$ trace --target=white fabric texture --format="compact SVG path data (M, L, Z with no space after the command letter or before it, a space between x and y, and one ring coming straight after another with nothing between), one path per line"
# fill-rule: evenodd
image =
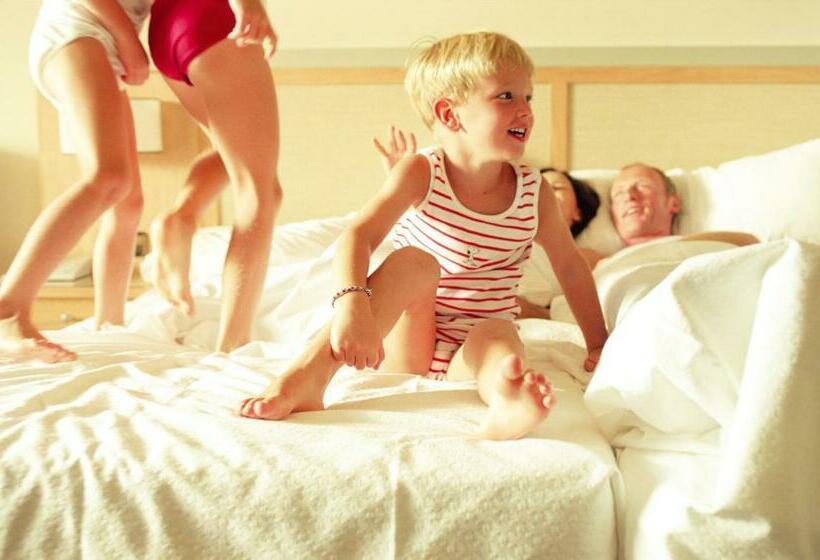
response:
M288 356L294 345L302 344L332 317L330 302L333 294L332 265L336 239L352 219L352 215L289 224L276 228L258 317L251 338L271 341ZM143 295L128 308L129 329L142 329L141 325L152 322L154 331L163 339L175 339L187 345L203 349L213 348L216 342L222 290L222 271L231 231L227 226L203 228L193 239L190 281L192 293L195 298L196 313L193 318L185 317L153 291ZM370 270L375 269L393 249L388 239L374 252ZM156 257L150 253L142 263L141 272L143 278L152 278Z
M820 220L817 215L820 204L820 138L814 140L765 154L742 158L724 163L715 168L700 168L690 174L690 197L694 205L684 224L691 231L716 230L736 230L752 233L762 240L773 240L788 237L820 244Z
M729 243L714 241L685 241L679 236L670 236L626 248L611 256L601 260L593 271L593 275L607 326L610 331L618 324L619 320L633 304L641 299L653 288L686 259L699 255L737 247ZM565 296L561 295L552 299L551 316L553 320L571 323L576 322Z
M627 556L638 558L815 558L820 556L820 522L815 511L820 499L820 439L815 432L820 424L820 345L820 246L788 239L688 258L662 280L646 277L645 297L621 301L617 326L612 333L584 399L612 445L626 450L621 457L632 509L628 514Z
M53 339L79 352L78 362L58 365L0 365L0 548L3 558L422 558L616 558L616 513L621 499L620 480L611 449L598 432L584 406L579 386L557 364L567 362L579 369L584 351L574 343L579 334L555 323L557 343L544 340L551 323L535 320L522 323L522 334L534 360L551 373L560 400L550 417L527 439L494 443L472 437L484 412L473 383L435 382L411 375L340 372L326 394L327 411L294 414L287 421L270 422L238 418L233 411L242 398L262 391L285 362L275 356L282 348L256 342L228 356L198 352L157 338L146 323L143 332L66 330L52 333Z
M278 227L257 331L274 342L254 342L226 356L198 348L213 345L228 228L212 228L196 234L191 272L197 312L193 318L181 317L151 291L128 306L128 327L92 332L89 321L48 335L80 354L77 363L0 365L0 548L3 558L239 558L262 557L297 558L617 558L622 486L612 450L595 426L582 400L584 348L576 326L540 320L520 321L520 332L533 365L551 375L558 401L547 420L524 440L489 443L474 436L485 411L472 382L439 382L405 374L340 371L325 393L326 411L295 414L282 423L245 419L234 414L242 398L261 393L330 314L330 261L335 240L350 218L344 217ZM391 250L387 245L378 250L373 267ZM143 271L149 274L154 262L147 258Z

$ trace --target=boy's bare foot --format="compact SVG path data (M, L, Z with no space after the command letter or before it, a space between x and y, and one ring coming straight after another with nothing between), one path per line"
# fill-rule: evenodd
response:
M172 213L158 216L152 223L151 228L152 243L156 252L156 265L154 282L161 295L186 315L192 315L194 310L194 303L190 288L189 277L192 238L195 230L195 225L188 223Z
M293 412L315 411L324 409L323 400L324 393L329 380L328 376L318 375L303 367L294 367L275 380L271 384L262 395L246 399L241 403L238 411L241 416L258 419L271 420L280 420L285 418Z
M501 371L498 377L495 395L491 399L479 435L487 439L500 440L516 439L524 436L546 417L555 401L551 385L544 375L524 366L520 356L512 354L503 359L500 365Z
M29 321L21 321L16 315L5 319L0 319L0 359L25 360L34 359L52 363L76 360L76 354L55 343L48 341Z

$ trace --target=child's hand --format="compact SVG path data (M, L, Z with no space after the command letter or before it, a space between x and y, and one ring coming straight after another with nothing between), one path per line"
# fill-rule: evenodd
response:
M415 154L417 147L416 137L413 133L409 133L409 144L403 130L399 129L392 125L389 127L387 149L376 137L372 138L373 143L376 149L380 154L386 174L388 174L398 161L409 155Z
M248 45L258 44L263 47L265 57L269 58L274 54L278 40L263 5L257 0L229 0L229 4L235 16L236 23L233 29L228 35L228 39L235 40L236 44L241 47Z
M596 368L599 361L602 350L603 348L599 347L588 350L588 355L585 361L584 366L585 370L589 372L593 372Z
M120 59L124 67L125 73L121 78L127 85L139 85L145 82L149 76L149 64L147 55L141 44L138 42L132 47L120 48Z
M366 367L377 369L384 358L384 352L381 335L378 330L368 304L354 299L362 297L361 294L351 294L338 301L331 327L330 339L332 356L336 359L360 370Z

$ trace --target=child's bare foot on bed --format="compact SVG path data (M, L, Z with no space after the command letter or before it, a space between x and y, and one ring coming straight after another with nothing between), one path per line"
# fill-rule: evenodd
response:
M508 355L501 363L495 393L490 399L488 410L480 431L481 437L496 440L516 439L524 436L547 416L551 407L555 403L551 385L544 375L524 366L520 357L516 355Z
M170 213L157 217L153 222L151 228L152 239L156 253L155 284L161 295L177 308L187 315L193 315L194 305L190 289L189 276L192 237L195 229L195 224L189 223L174 214Z
M75 360L76 354L55 343L49 341L28 321L22 321L16 316L0 319L0 359L25 360L36 359L51 363Z
M293 367L274 380L262 395L246 399L240 404L239 414L244 417L269 420L280 420L285 418L293 412L324 410L323 396L329 380L328 376L318 375L314 372L303 367Z

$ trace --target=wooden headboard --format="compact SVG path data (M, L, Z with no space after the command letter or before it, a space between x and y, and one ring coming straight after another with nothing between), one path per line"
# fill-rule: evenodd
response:
M779 148L820 136L820 67L648 67L537 67L534 78L535 88L533 106L537 123L525 157L530 163L574 169L611 168L639 160L664 168L693 168ZM402 68L285 68L273 70L280 102L281 134L280 176L286 196L279 223L343 214L359 207L380 185L384 175L369 138L383 134L391 123L416 132L422 146L433 141L412 109L403 88ZM207 146L206 140L174 99L158 75L153 74L146 84L130 91L131 97L161 99L164 151L140 156L146 203L143 229L160 209L169 206L183 182L192 157ZM42 98L39 104L41 142L40 181L44 202L63 190L78 173L73 158L59 153L56 111ZM223 196L221 204L206 217L205 224L231 223L230 196Z

